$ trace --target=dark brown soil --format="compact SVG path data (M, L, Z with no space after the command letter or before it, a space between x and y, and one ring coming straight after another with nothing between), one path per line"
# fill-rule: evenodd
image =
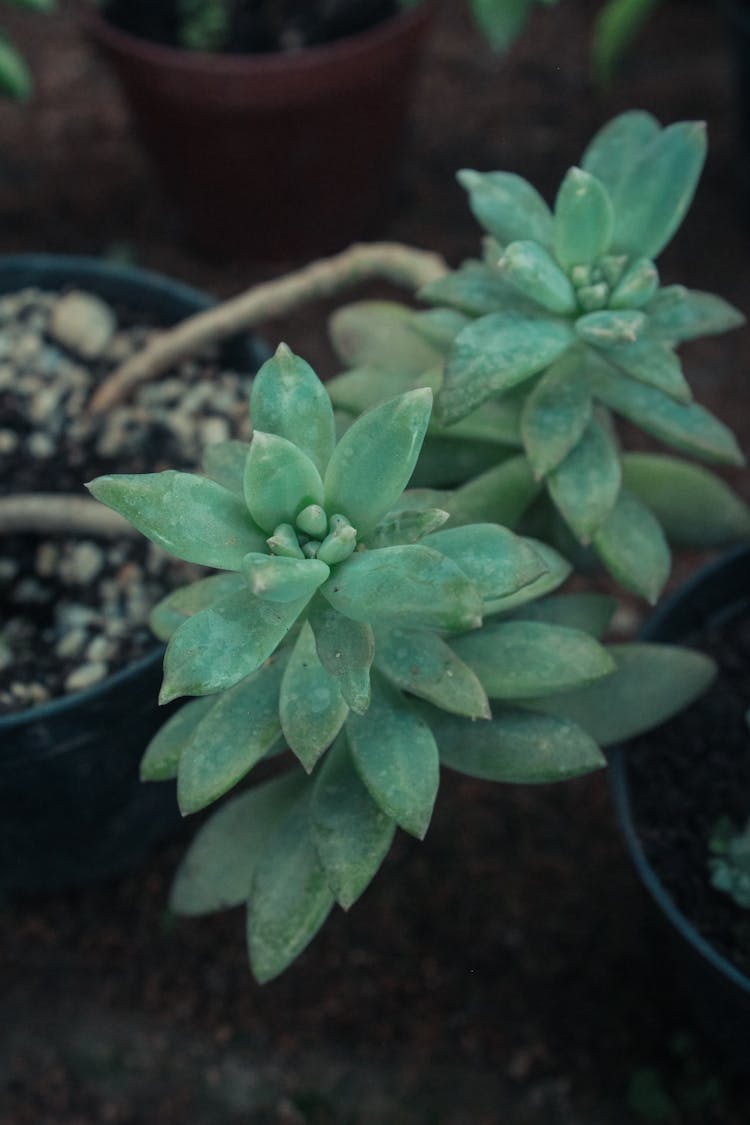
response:
M688 710L660 730L658 739L642 738L628 752L628 772L635 820L648 857L670 896L704 937L746 974L750 976L750 912L738 909L729 896L711 888L708 876L709 842L720 818L728 817L738 829L744 826L750 813L750 735L745 717L750 701L750 616L746 607L729 623L714 624L705 634L688 638L690 644L712 654L721 670L713 688Z
M0 918L0 1089L1 1125L231 1125L235 1122L284 1125L635 1125L650 1120L682 1125L746 1125L750 1117L748 1082L730 1076L692 1023L684 1000L672 988L646 923L647 909L617 833L604 774L556 788L517 790L446 777L433 826L424 845L401 839L370 891L348 916L335 915L306 955L279 981L259 990L247 975L241 914L175 923L163 912L167 889L183 844L166 848L146 869L107 888L8 906ZM596 0L566 0L536 13L529 32L505 60L494 59L475 36L457 0L443 4L421 80L399 181L387 224L371 232L435 248L455 263L477 249L477 230L452 175L460 167L512 169L535 182L549 198L596 126L631 105L651 109L663 122L695 116L708 119L712 153L690 218L663 258L663 278L718 292L750 310L747 230L724 29L710 4L665 0L610 94L597 95L588 82L586 51ZM172 209L160 192L130 129L112 80L79 41L68 10L45 20L10 11L2 18L26 49L39 82L39 98L25 110L0 105L0 249L119 253L220 295L232 294L270 272L253 264L199 259L181 241ZM685 348L687 371L699 399L731 424L750 449L750 330ZM266 325L269 340L285 340L325 373L334 366L322 326L326 305ZM694 552L676 560L675 583L702 561ZM731 473L747 498L748 475ZM632 625L645 611L631 604Z

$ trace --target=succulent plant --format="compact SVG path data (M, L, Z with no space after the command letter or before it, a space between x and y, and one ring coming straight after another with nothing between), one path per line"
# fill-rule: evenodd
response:
M523 516L532 517L542 536L574 554L591 546L621 584L654 601L671 568L665 530L678 542L712 546L750 535L749 510L715 474L671 456L621 453L612 415L619 415L682 453L727 465L742 464L742 455L730 430L693 400L676 349L681 342L741 325L742 315L720 297L674 285L661 286L654 259L674 234L690 203L705 156L705 129L699 122L662 127L648 113L633 111L614 119L593 138L579 167L567 172L552 211L531 185L513 173L459 173L473 211L488 233L483 261L471 261L423 289L420 296L435 307L423 313L363 303L340 311L332 322L332 338L349 370L329 385L334 402L343 410L362 409L384 395L426 382L436 393L437 468L425 463L418 483L444 485L465 456L472 518L491 518L516 526ZM452 451L441 459L440 444Z
M737 906L750 910L750 819L742 830L738 830L731 820L727 818L717 822L709 844L711 854L709 864L711 884L716 889L731 896Z
M183 814L205 808L245 778L255 765L288 746L301 765L234 797L202 828L177 877L171 902L179 912L200 913L249 901L248 940L252 968L260 981L276 975L306 946L336 902L348 909L377 872L398 827L422 839L427 829L438 789L440 764L486 779L513 782L557 781L604 765L600 746L658 722L705 687L713 666L698 654L651 646L604 647L599 640L613 610L612 599L586 594L540 600L566 580L571 568L555 550L493 524L467 524L451 529L428 491L407 491L430 418L432 394L428 387L398 395L361 416L335 441L333 408L313 369L283 345L258 373L250 396L253 440L208 446L202 476L178 472L100 477L89 485L93 495L126 517L145 535L178 557L222 571L168 595L152 612L153 629L167 644L161 700L196 696L167 721L145 752L141 774L148 780L176 779Z

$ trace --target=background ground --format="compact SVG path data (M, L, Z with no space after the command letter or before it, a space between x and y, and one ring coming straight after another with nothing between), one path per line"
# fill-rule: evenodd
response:
M169 845L145 870L105 889L6 906L0 916L0 1125L207 1125L240 1122L280 1125L634 1125L640 1121L740 1125L750 1122L750 1091L742 1080L729 1075L693 1026L681 998L671 994L663 953L651 938L646 904L631 872L613 820L605 775L560 787L518 791L447 777L433 827L424 846L401 838L374 885L349 917L334 916L307 954L279 981L259 990L246 973L242 915L174 923L164 913L165 894L182 845ZM534 181L549 196L594 129L620 109L643 106L665 121L698 117L708 120L712 152L690 220L664 258L664 278L719 292L750 310L747 211L732 103L729 49L722 18L708 4L669 0L661 7L610 95L596 95L587 79L586 42L595 5L566 0L538 14L523 41L503 60L492 57L470 29L455 1L444 3L425 64L390 218L376 233L435 248L456 264L476 247L476 229L452 176L459 166L512 169ZM26 109L0 104L0 251L115 252L224 296L285 268L201 259L182 244L178 227L136 144L110 79L82 43L65 7L48 21L12 14L6 18L38 76L38 98ZM692 348L687 367L699 399L730 422L750 449L750 412L745 384L750 364L750 329ZM266 328L269 340L283 339L324 370L332 364L318 307ZM678 579L696 563L693 557L677 562Z

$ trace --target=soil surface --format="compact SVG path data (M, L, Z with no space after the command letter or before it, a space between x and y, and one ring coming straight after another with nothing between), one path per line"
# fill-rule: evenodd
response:
M247 974L242 914L176 922L165 913L166 892L185 840L164 848L144 869L108 887L7 905L0 918L0 1122L4 1125L204 1125L240 1123L370 1125L635 1125L642 1122L748 1125L750 1089L744 1078L731 1075L698 1031L652 937L647 906L616 830L605 774L540 790L488 786L446 774L433 826L421 846L401 837L372 887L348 917L336 914L300 961L277 982L258 989ZM371 233L434 248L455 264L477 250L477 231L453 174L460 167L513 170L532 180L549 199L595 128L616 112L637 105L665 120L707 118L712 149L691 216L661 259L663 278L719 293L750 310L747 210L732 102L729 46L720 18L707 3L664 0L610 94L596 94L588 81L587 46L595 0L566 0L535 13L529 32L505 59L494 58L471 30L460 3L443 3L422 75L388 221ZM66 5L45 19L9 10L3 21L26 51L38 80L38 98L26 108L0 105L0 249L9 253L36 250L118 255L225 296L288 267L199 258L191 251L135 140L112 79L81 42ZM750 331L746 329L684 348L687 372L699 400L731 424L750 449ZM285 340L325 373L333 369L321 304L265 326L269 341ZM695 553L676 559L674 583L701 561ZM629 626L637 625L645 609L630 602ZM747 498L748 475L729 473Z

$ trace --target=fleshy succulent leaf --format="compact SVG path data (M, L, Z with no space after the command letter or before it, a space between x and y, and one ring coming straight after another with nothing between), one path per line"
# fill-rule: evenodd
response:
M661 288L645 307L649 320L649 334L655 338L677 343L708 335L718 334L739 327L746 322L742 313L720 297L710 293L687 289L679 284Z
M458 334L447 366L443 386L437 398L438 420L448 423L460 420L493 395L504 393L544 369L562 354L575 339L574 327L565 321L540 317L533 319L517 313L492 313L473 322Z
M447 496L443 503L450 516L449 525L453 527L480 522L493 522L504 526L515 527L540 490L540 484L534 480L529 462L525 456L519 455L506 460L471 480Z
M567 276L547 250L536 242L529 240L514 241L506 247L499 264L502 274L521 294L553 314L569 315L576 311L577 305L575 291Z
M265 983L280 974L308 945L325 921L335 901L311 836L310 821L310 789L309 784L304 797L298 800L266 842L264 853L258 861L253 874L248 905L247 938L251 969L259 983Z
M633 110L622 114L609 121L594 136L586 149L581 162L582 168L597 177L609 191L613 203L617 206L621 186L633 164L638 162L643 153L660 132L659 122L650 114L644 111Z
M467 775L490 781L518 784L540 784L561 781L588 773L606 766L606 760L594 740L577 724L567 719L518 709L501 707L496 709L490 722L472 723L462 718L435 716L435 732L442 764Z
M339 413L346 412L350 415L358 415L420 387L429 387L435 394L442 383L442 362L439 367L417 374L389 368L377 369L369 367L358 367L336 376L327 382L326 387L332 402ZM355 418L350 418L352 425Z
M243 904L247 900L255 867L266 851L267 843L277 826L300 798L307 785L301 771L295 770L241 793L225 802L199 830L182 861L170 891L170 908L179 915L200 915L228 909Z
M197 725L207 714L217 702L215 698L208 697L188 701L177 710L162 726L148 744L140 764L140 780L154 782L176 778L181 755L189 742Z
M382 627L376 631L377 643L377 666L382 673L399 688L428 701L443 710L472 718L490 718L490 709L486 694L476 674L461 660L438 634L430 631Z
M617 606L616 599L606 595L590 592L582 592L553 596L532 602L518 610L514 616L515 619L547 622L581 630L599 639L606 633Z
M589 686L558 695L553 698L534 701L535 709L566 717L582 726L601 746L610 746L635 736L658 725L680 711L705 691L715 676L715 666L712 660L703 654L683 648L652 643L645 644L611 645L609 651L615 661L615 669L611 675Z
M657 270L653 262L646 258L639 258L630 264L612 291L609 301L609 307L613 309L640 308L647 304L653 297L658 287L659 279ZM649 332L652 332L652 323L649 319Z
M546 567L541 557L528 542L502 526L487 523L440 530L423 539L425 546L435 549L455 562L473 582L483 599L492 600L515 592L546 573Z
M173 635L167 648L164 663L164 679L160 697L162 704L182 695L207 695L229 688L259 668L274 652L307 604L309 598L287 603L273 603L257 598L247 589L222 598L206 609L189 618Z
M516 174L504 172L481 173L464 169L457 174L460 185L468 192L471 210L479 223L503 245L519 239L532 239L543 245L550 245L552 237L552 216L548 206L533 186Z
M357 713L364 713L370 704L370 671L374 654L374 636L370 624L354 621L338 612L323 597L316 597L311 605L308 620L314 632L318 656L324 668L334 679L348 705Z
M468 323L464 317L445 319L444 313L453 311L473 317L479 317L498 310L510 308L522 313L538 313L533 301L526 297L508 278L496 269L477 261L467 261L455 270L423 287L419 292L420 299L430 304L449 307L418 314L415 318L415 329L423 334L431 328L434 333L437 313L443 313L439 338L445 351L458 333ZM502 253L498 253L497 258L498 263Z
M246 459L250 449L250 443L237 440L228 440L209 444L204 450L201 465L203 471L211 480L244 499L244 475Z
M692 392L683 374L680 360L668 342L642 337L630 343L608 345L606 351L607 359L636 379L662 392L680 403L689 403L692 398Z
M242 569L252 593L259 598L272 602L288 602L311 597L315 590L330 576L330 567L317 559L301 559L257 553L252 553L247 555L243 561Z
M396 620L409 624L456 630L474 628L480 623L482 608L480 596L473 583L454 562L436 551L419 544L413 544L357 553L339 566L331 577L321 588L321 593L336 610L355 621L368 622Z
M703 122L681 122L662 129L631 165L621 181L615 196L615 226L612 245L618 250L653 259L658 255L678 228L692 200L706 155L706 131ZM644 183L648 183L648 190L644 190Z
M550 497L580 542L586 545L612 510L617 500L621 482L621 465L618 450L608 431L597 420L592 420L579 442L556 469L549 474L547 481Z
M618 373L612 366L601 363L589 371L594 393L606 405L653 436L682 452L707 460L732 465L741 465L745 460L732 433L724 424L702 407L694 403L680 403L657 389Z
M254 378L250 399L250 414L254 430L270 433L286 439L307 455L322 477L334 447L335 435L332 405L324 387L311 367L282 343L273 357L264 363Z
M389 512L367 538L366 542L369 549L414 543L442 527L449 517L449 513L437 507L418 510L403 509Z
M341 729L349 709L335 681L324 668L317 654L315 637L309 624L305 623L299 633L285 670L281 684L279 711L282 729L288 744L307 772L311 772L319 758L332 743Z
M557 467L580 441L590 421L592 411L591 396L584 378L580 377L581 361L576 352L564 356L547 370L527 397L523 410L521 426L525 450L535 475L539 479Z
M443 354L449 351L456 335L469 321L469 317L465 315L456 308L446 307L440 307L414 313L413 323L414 329L421 335L434 347ZM461 268L446 276L453 277L462 272ZM487 311L484 307L487 298L482 299L482 312ZM455 301L445 300L445 305L453 305ZM508 283L502 282L504 291ZM493 271L493 276L497 276ZM493 304L492 308L497 307Z
M661 525L669 541L677 546L706 548L727 546L750 538L750 509L721 478L704 468L671 456L646 453L628 453L623 457L623 485L649 508Z
M270 534L279 525L285 523L293 524L296 516L304 507L313 504L322 505L324 494L321 476L309 456L285 437L255 430L245 467L244 494L248 509L258 526Z
M614 223L614 213L612 203L605 186L589 172L574 167L570 169L563 180L556 199L554 213L553 242L555 255L559 263L566 268L590 264L607 252L611 241Z
M557 551L542 541L527 538L536 551L541 557L547 569L538 579L514 593L484 603L484 617L499 614L507 614L552 592L564 583L571 573L573 566Z
M512 620L486 626L480 630L452 640L451 646L459 657L475 671L490 699L518 700L564 691L577 684L588 683L611 672L615 665L606 650L592 637L581 631L543 622Z
M265 666L221 695L211 710L196 726L192 737L180 757L177 788L180 811L185 815L198 811L222 796L242 779L265 755L281 737L281 724L279 718L279 694L284 662L278 660Z
M611 574L626 588L644 597L653 604L657 599L669 575L671 564L669 547L658 520L640 500L623 489L613 510L595 534L593 542L598 555Z
M87 486L94 497L123 516L146 537L175 556L189 562L230 570L239 570L245 553L264 548L264 539L252 521L245 506L237 496L213 481L188 473L169 470L160 473L101 476Z
M367 535L390 509L408 484L420 451L432 409L432 392L427 388L420 388L376 407L359 418L341 438L331 458L325 478L326 510L345 514L361 536Z
M361 301L344 306L336 310L329 319L329 335L337 355L348 367L393 370L409 375L419 374L440 365L442 356L414 327L414 311L410 308L395 302L379 301Z
M437 747L431 730L399 692L380 677L374 676L371 706L362 717L351 713L346 722L346 735L356 768L371 796L384 813L406 831L420 839L424 838L430 821L439 783L439 760Z
M647 318L643 312L633 309L612 310L608 309L588 313L578 318L575 325L577 334L588 344L606 349L621 347L626 353L637 342L647 325Z
M368 886L389 850L395 833L395 823L373 800L355 768L345 737L340 737L328 753L315 782L311 810L311 824L312 836L330 888L339 904L348 910Z
M167 642L177 629L189 618L230 594L234 594L246 590L246 582L243 575L231 572L213 575L177 589L158 602L152 611L149 620L150 627L159 640Z

